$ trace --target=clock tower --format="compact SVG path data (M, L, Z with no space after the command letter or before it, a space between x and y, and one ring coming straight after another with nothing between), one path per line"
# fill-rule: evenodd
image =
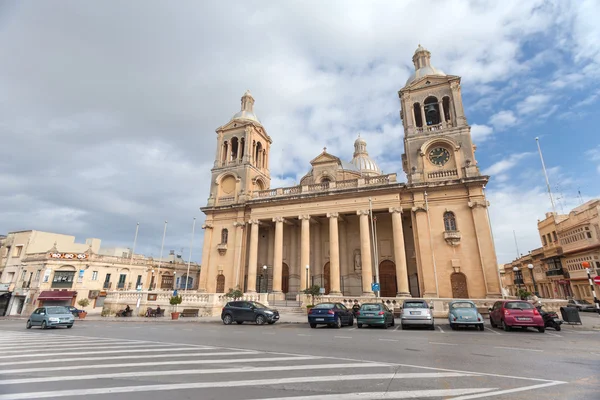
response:
M462 102L459 76L448 75L431 65L429 51L419 45L412 58L415 70L399 93L401 104L401 116L405 133L404 140L403 169L407 175L409 184L446 181L480 176L474 154L475 148L472 142L469 125L465 116Z

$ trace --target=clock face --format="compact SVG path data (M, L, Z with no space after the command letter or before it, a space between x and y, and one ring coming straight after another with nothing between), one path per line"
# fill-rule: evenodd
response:
M432 149L429 153L429 160L434 164L440 166L442 166L448 162L450 158L450 154L448 150L444 148L440 147L439 147Z

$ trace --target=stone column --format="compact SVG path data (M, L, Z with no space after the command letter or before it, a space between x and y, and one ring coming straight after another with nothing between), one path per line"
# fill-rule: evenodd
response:
M300 268L301 273L300 286L300 290L307 289L310 285L310 266L308 276L309 280L307 283L307 277L306 266L310 264L310 215L302 215L298 217L301 221L301 237Z
M235 276L234 280L235 284L235 287L240 287L240 289L244 289L241 281L240 283L240 276L243 272L241 265L242 263L242 254L244 234L245 222L233 222L236 231L234 251L235 262Z
M340 249L340 275L343 276L350 274L348 259L347 234L347 224L345 220L341 220L339 225Z
M291 225L289 231L290 231L289 240L290 245L289 250L289 263L290 275L294 274L299 272L292 272L299 270L297 260L297 249L298 251L297 242L297 225Z
M207 223L202 226L205 232L204 237L201 269L199 283L199 292L207 292L207 286L209 270L210 258L211 244L212 238L213 228L212 224ZM155 284L158 278L155 278Z
M360 228L361 267L362 271L362 286L363 296L374 296L374 293L371 289L371 283L373 282L372 261L371 251L370 234L369 223L368 218L369 214L369 210L360 210L356 212L359 216Z
M393 238L394 246L394 255L396 263L396 273L398 288L397 297L411 297L409 290L409 285L407 271L407 266L404 242L403 228L402 223L402 208L390 208L389 211L392 215Z
M272 219L275 224L274 252L273 261L273 278L272 293L282 293L282 274L283 252L283 217L277 217Z
M481 264L483 279L486 289L485 297L493 298L501 298L501 290L497 270L497 262L494 245L491 234L491 229L487 215L486 209L488 205L486 200L481 200L468 202L468 206L471 208L475 230L476 237Z
M427 209L424 204L413 206L412 210L415 215L416 228L413 224L416 231L418 246L415 251L419 252L418 262L421 264L418 267L421 273L419 279L423 289L420 296L427 298L435 298L439 297L436 288L436 278L434 270L433 252L430 236L429 226L427 213Z
M424 108L424 103L421 103L420 106L422 118L422 126L424 130L427 126L426 116Z
M259 228L259 220L250 220L249 222L251 226L251 232L249 254L248 273L247 292L252 293L256 293L256 285L258 254Z
M320 270L322 275L323 271L322 252L321 231L321 227L320 223L316 223L314 229L315 229L314 236L314 264L315 265L311 266L313 274L318 273ZM319 285L322 286L322 282L318 282Z
M440 123L444 123L445 121L445 116L443 106L443 100L439 100L438 103L439 113L440 119Z
M340 269L339 246L338 221L338 213L328 213L327 216L329 219L330 260L330 295L341 295L340 288Z

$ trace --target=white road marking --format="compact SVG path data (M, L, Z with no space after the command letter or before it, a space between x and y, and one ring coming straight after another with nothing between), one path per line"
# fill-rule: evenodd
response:
M133 345L138 343L134 343L127 341L100 341L93 339L85 341L78 340L74 341L50 341L46 340L34 341L27 339L17 339L18 342L22 341L26 341L27 345L34 344L34 345L41 344L48 345L44 347L46 347L50 344L52 348L59 347L65 347L75 345L79 345L86 344L89 349L89 345L102 345L125 344L129 344ZM11 346L1 346L2 350L19 349L25 348L23 344L15 345L15 341L10 341ZM0 346L2 345L0 342Z
M340 363L336 364L323 364L297 365L266 367L244 367L232 368L212 369L166 370L143 371L131 372L123 372L103 374L75 375L70 375L71 378L78 381L83 380L100 379L123 378L176 375L188 375L240 373L268 372L279 371L316 370L351 368L373 368L390 367L386 364L368 363ZM47 382L63 381L65 376L53 376L51 377L43 377L0 380L0 385L25 384Z
M451 343L435 342L429 342L429 344L445 345L452 346L457 346L458 344Z
M114 343L120 345L116 346L112 346L112 342L110 346L102 347L104 346L93 346L97 343L92 342L84 346L58 345L48 345L53 349L60 347L69 347L64 350L83 350L93 348L98 348L103 350L110 349L126 349L142 347L147 348L149 344L133 344L126 342L124 343L120 342ZM6 354L13 353L21 354L26 353L39 353L41 348L35 348L33 349L29 348L18 350L12 350L4 351L4 347L2 354L3 358ZM77 354L75 353L63 353L67 355L70 354ZM104 353L105 351L100 352Z
M352 337L344 336L334 336L334 338L347 339L352 339Z
M433 379L452 377L474 376L474 374L446 373L386 373L382 374L363 374L339 376L340 375L326 376L310 376L272 379L259 379L240 381L206 382L171 384L163 384L139 386L107 387L101 388L62 390L24 393L15 393L0 395L0 400L11 400L34 399L54 397L87 396L101 394L132 393L139 392L162 391L194 389L211 388L222 388L256 386L276 385L300 383L305 383L365 380L383 380L406 379L424 378Z
M355 327L350 329L348 330L351 331L358 329Z
M394 330L395 331L397 331L401 326L402 325L397 325Z
M60 362L73 361L87 361L106 360L129 359L135 358L136 359L152 358L197 357L231 355L252 354L260 354L256 351L232 351L230 352L200 353L179 353L161 354L139 355L112 356L100 357L88 357L66 358L60 358ZM10 362L10 365L20 365L31 364L46 363L49 361L43 358L39 358L34 360Z
M267 400L368 400L391 399L412 399L428 397L441 397L462 395L476 393L481 393L497 389L495 388L468 388L466 389L451 389L429 390L402 391L388 392L375 392L353 393L347 393L323 395L301 396L288 397L270 398Z
M260 334L269 335L274 335L277 333L273 332L263 332Z
M235 363L258 362L296 361L321 359L323 357L311 356L293 356L291 357L273 357L251 358L198 360L159 361L135 363L122 363L112 364L78 365L66 366L30 368L6 370L0 370L1 374L25 374L34 372L65 371L87 369L114 368L135 367L147 367L173 365L186 365L209 364L222 364Z
M400 340L390 339L377 339L380 341L386 341L397 342Z
M443 329L442 330L441 326L438 325L438 329L443 333L445 333Z
M297 334L297 336L300 336L309 337L313 335L305 334Z
M168 347L166 347L170 345L162 345L166 348L156 348L154 347L142 349L125 349L110 351L95 351L73 352L47 353L25 354L2 356L3 359L12 358L35 357L44 357L57 356L61 357L65 356L84 355L102 354L109 353L129 353L152 352L180 351L186 351L193 350L189 347ZM65 360L61 358L61 361Z
M558 337L562 337L561 335L550 333L549 332L545 332L546 334L551 336Z
M520 351L540 352L543 352L543 350L535 349L520 348L514 347L494 346L494 347L494 348L501 349L513 350Z
M501 390L496 392L487 393L483 394L469 395L457 397L452 398L452 400L468 400L493 396L524 391L538 389L547 387L566 383L567 382L562 382L554 381L556 382L551 382L543 384L529 386L516 388L512 389Z
M502 334L493 329L486 327L485 328L485 329L490 331L498 335L502 335Z

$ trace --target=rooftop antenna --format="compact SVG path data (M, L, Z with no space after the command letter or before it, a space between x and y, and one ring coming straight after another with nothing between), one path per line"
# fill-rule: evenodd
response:
M578 196L580 203L580 205L584 204L584 203L581 192L578 187Z
M550 185L548 176L543 157L538 137L535 138L537 144L538 150L540 157L546 182L548 192L552 207L554 218L556 221L556 209Z
M520 251L519 251L517 239L515 230L513 230L513 234L516 248L517 255L517 259L520 258Z

